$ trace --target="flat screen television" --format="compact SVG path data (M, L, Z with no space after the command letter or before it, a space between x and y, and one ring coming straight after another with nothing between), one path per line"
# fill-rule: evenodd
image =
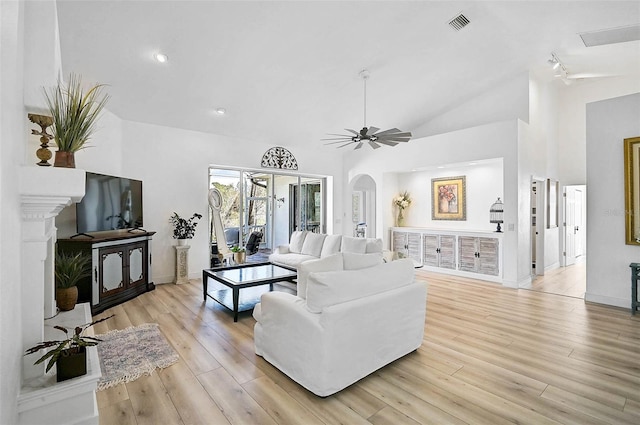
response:
M142 181L126 178L87 172L85 195L80 203L76 203L77 233L84 233L123 229L139 228L143 226Z

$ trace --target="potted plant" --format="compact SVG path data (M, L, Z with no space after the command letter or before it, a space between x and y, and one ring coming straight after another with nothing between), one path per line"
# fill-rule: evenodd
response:
M68 338L61 340L44 341L26 350L25 355L33 354L43 349L54 347L54 349L48 351L34 363L36 365L42 363L49 358L46 368L47 373L56 363L57 378L57 382L59 382L86 374L86 347L97 345L101 340L91 336L83 335L84 331L96 324L107 320L114 316L112 315L72 329L61 326L54 326L54 328L64 332ZM68 336L71 330L73 335Z
M75 253L63 253L57 252L55 258L55 268L54 266L56 289L56 302L59 309L63 311L73 310L77 302L78 296L78 292L77 283L84 278L90 276L90 271L91 257L81 252Z
M196 220L203 218L201 214L195 213L188 219L181 218L175 211L170 219L171 222L174 228L173 231L173 238L178 240L178 245L184 245L187 239L191 239L195 234L195 230L198 223Z
M94 84L85 92L83 90L81 77L71 74L67 86L60 81L57 86L48 89L44 89L45 101L53 121L52 129L55 142L58 148L55 157L54 167L60 167L75 168L74 153L83 148L95 131L97 118L103 109L110 96L103 93L104 84Z
M233 246L230 250L233 252L233 256L234 260L237 264L241 264L245 263L246 259L246 251L244 247L237 246Z

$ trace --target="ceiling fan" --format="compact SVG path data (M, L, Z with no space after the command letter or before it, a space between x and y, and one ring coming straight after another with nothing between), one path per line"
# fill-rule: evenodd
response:
M412 136L411 132L403 132L396 128L383 131L376 127L366 127L366 82L370 75L369 71L365 69L358 74L364 81L364 126L359 132L352 129L344 129L353 134L328 134L339 137L321 139L324 140L332 140L324 145L341 144L338 148L344 147L355 143L354 150L360 149L366 141L373 149L378 149L381 145L394 146L401 142L408 142Z

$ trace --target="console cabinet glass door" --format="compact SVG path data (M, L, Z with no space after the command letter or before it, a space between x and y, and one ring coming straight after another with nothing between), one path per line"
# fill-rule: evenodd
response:
M124 274L124 269L125 265L124 258L124 249L120 246L99 249L99 283L100 297L107 297L115 294L125 289Z
M128 255L127 259L128 261L128 279L126 283L128 287L137 286L137 285L146 284L147 278L146 268L147 250L147 242L139 242L127 246Z

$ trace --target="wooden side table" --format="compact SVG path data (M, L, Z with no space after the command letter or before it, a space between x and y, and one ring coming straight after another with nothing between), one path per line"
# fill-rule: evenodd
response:
M640 302L638 299L638 281L640 278L640 263L630 263L631 273L631 286L632 294L631 307L632 313L634 316L639 307L640 309Z

